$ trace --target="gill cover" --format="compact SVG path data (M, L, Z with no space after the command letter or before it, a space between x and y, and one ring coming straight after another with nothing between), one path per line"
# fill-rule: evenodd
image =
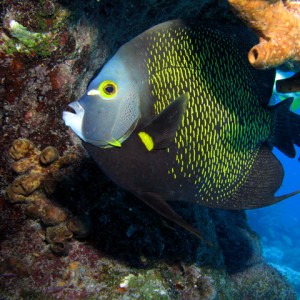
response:
M63 117L65 124L71 128L81 139L96 146L103 147L115 146L120 147L122 142L129 136L134 129L140 117L138 90L138 86L130 74L131 69L123 61L122 56L118 51L115 56L106 64L97 76L91 83L88 88L86 93L78 101L72 102L69 106L75 110L75 114L68 112L63 112Z

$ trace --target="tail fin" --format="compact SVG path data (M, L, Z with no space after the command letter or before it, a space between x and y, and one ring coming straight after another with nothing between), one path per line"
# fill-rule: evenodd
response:
M274 116L274 130L270 142L282 152L289 157L293 158L296 154L295 150L294 145L300 146L300 116L290 111L290 107L293 101L293 98L289 98L285 100L272 107L271 110Z

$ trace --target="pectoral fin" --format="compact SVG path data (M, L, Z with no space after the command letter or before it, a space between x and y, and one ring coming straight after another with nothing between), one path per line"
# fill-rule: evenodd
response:
M174 139L176 132L178 128L181 123L187 104L189 95L190 94L186 93L175 100L158 115L140 132L138 134L141 140L144 144L148 151L155 149L163 149L168 147Z
M184 228L190 232L197 237L204 241L208 246L213 247L212 243L204 239L200 233L200 232L195 229L189 224L179 215L175 212L167 202L159 195L154 193L148 192L135 192L136 196L161 215L167 219Z

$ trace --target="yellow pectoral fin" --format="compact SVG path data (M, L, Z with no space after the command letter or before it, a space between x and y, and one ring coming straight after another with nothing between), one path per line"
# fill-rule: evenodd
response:
M145 146L148 151L152 151L154 147L154 143L153 139L148 133L144 132L139 132L138 134L141 140Z

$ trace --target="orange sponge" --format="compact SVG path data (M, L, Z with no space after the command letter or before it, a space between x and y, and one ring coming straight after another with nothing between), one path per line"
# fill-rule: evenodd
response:
M228 0L231 5L243 21L259 35L259 44L256 45L249 51L248 56L249 61L255 68L264 69L280 65L286 61L300 61L300 2L296 1L266 0Z

